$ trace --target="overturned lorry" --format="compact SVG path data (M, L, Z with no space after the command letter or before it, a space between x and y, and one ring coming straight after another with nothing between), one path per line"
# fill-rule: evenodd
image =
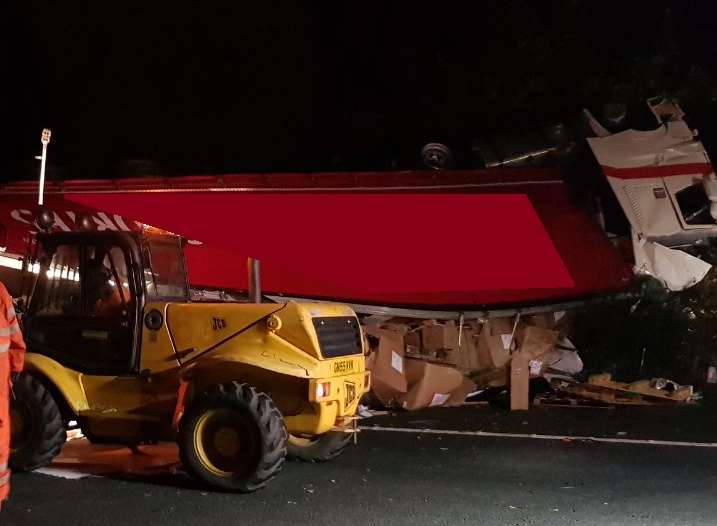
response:
M646 132L628 131L611 134L595 124L596 136L588 141L631 225L635 263L632 269L593 217L574 203L558 169L538 169L316 174L252 174L48 182L46 199L53 212L53 236L69 236L78 226L88 225L107 238L144 238L151 232L177 232L187 239L183 248L189 265L180 303L206 316L204 331L220 334L230 317L208 313L224 307L206 300L241 300L250 287L245 273L236 271L236 262L256 253L266 262L265 301L252 319L239 316L235 341L255 336L269 324L275 308L293 312L308 301L309 317L340 318L332 302L338 301L362 316L397 316L457 321L565 308L589 298L626 290L634 281L634 273L649 273L675 291L688 287L703 278L711 265L684 251L717 234L713 168L700 141L677 112L667 114L656 108L656 129ZM292 409L279 405L275 391L265 388L279 408L290 434L288 445L295 455L314 460L333 457L347 441L345 432L360 395L367 389L368 377L336 396L354 394L332 423L306 430L307 420L316 419L315 399L328 383L311 380L364 374L359 349L348 364L341 358L330 376L324 368L335 362L322 351L318 328L304 326L304 348L290 336L281 337L315 360L317 369L297 367L294 377L308 380L308 405ZM25 275L38 277L38 292L53 267L28 266L21 253L34 247L33 233L42 229L32 216L37 183L4 184L0 197L0 219L8 235L0 264L6 272L27 266ZM194 362L217 360L229 343L202 333L200 346L174 334L195 335L196 327L184 327L172 313L183 310L171 304L161 313L164 333L177 369L190 376ZM58 415L75 416L93 407L102 416L94 424L103 428L117 408L98 399L62 408L62 393L45 388L58 402ZM136 442L138 436L152 440L168 436L172 428L124 437L92 430L93 422L83 422L92 439ZM166 373L155 375L144 364L137 342L131 364L137 381L159 386ZM182 372L166 394L173 402L195 394ZM71 337L97 345L110 333L90 328ZM77 382L93 383L86 374L60 363ZM152 408L172 403L153 397L151 387L142 388ZM159 425L136 418L140 432ZM38 363L51 356L52 350L37 353ZM288 365L278 354L260 354ZM32 332L33 303L26 319ZM295 232L311 230L311 241ZM173 407L171 420L184 411ZM95 392L81 385L85 397ZM18 283L14 291L20 296L24 288ZM46 347L48 339L31 344ZM124 417L141 414L128 409Z

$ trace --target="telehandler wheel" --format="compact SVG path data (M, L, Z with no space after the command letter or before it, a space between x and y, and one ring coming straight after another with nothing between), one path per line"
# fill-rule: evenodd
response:
M13 381L10 405L11 447L9 463L11 469L18 471L30 471L49 464L59 453L66 441L66 428L59 407L51 394L40 381L28 374L22 373Z
M213 387L201 394L187 410L181 421L178 439L181 459L186 469L197 478L213 486L226 490L247 493L263 488L282 468L286 455L287 434L283 416L266 394L257 392L252 386L235 382L230 382Z
M338 457L352 441L352 433L330 432L323 435L312 438L303 438L292 435L289 435L287 449L288 459L308 462L323 462L332 460Z

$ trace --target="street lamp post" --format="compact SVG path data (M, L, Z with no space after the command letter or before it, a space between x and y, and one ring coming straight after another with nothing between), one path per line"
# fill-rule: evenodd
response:
M41 138L42 148L40 176L38 204L41 207L44 203L44 195L45 173L46 167L47 147L50 141L51 135L51 130L47 128L43 129Z

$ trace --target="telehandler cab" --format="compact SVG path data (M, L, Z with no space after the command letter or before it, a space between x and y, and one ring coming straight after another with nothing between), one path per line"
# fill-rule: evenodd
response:
M65 444L68 422L76 421L90 442L123 444L132 447L139 444L176 440L184 467L190 474L214 487L245 493L261 488L280 471L286 455L311 462L333 459L353 440L358 400L369 390L370 378L365 368L363 336L355 313L345 305L324 303L191 303L181 237L146 233L81 231L37 234L37 252L27 271L30 284L21 323L28 347L25 370L13 383L11 468L28 471L49 464Z

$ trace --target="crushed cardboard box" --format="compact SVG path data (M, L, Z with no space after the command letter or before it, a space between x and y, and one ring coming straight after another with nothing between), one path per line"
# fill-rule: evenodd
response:
M522 316L522 319L525 325L533 326L557 331L563 336L569 328L574 316L568 311L555 311Z
M465 389L464 376L454 368L436 364L421 360L407 358L406 363L406 376L410 387L407 394L402 399L402 408L409 410L414 410L428 407L441 406L445 405L455 391L459 391Z
M470 375L470 379L475 383L478 388L496 388L508 385L508 369L504 367L503 368L489 369L484 369Z
M457 354L456 365L459 370L467 374L477 371L481 369L481 365L478 353L477 340L478 333L472 326L464 327L461 337L460 345Z
M470 394L476 391L477 387L475 383L467 378L463 378L461 384L451 392L450 396L445 405L447 407L455 407L463 405Z
M464 389L493 388L522 384L527 390L527 378L545 377L549 380L554 377L569 378L581 371L583 366L577 351L565 336L565 329L569 320L568 313L561 311L523 316L517 322L515 317L466 320L458 327L454 321L418 320L403 318L389 318L373 319L374 324L363 328L372 341L373 351L366 362L372 373L374 394L385 404L399 402L408 409L461 403L460 384ZM513 358L519 354L519 362L513 370L509 367ZM520 407L524 406L524 394L516 392L521 398Z
M511 350L515 347L514 322L513 318L495 318L486 321L478 339L477 351L481 369L493 369L506 367L511 358Z
M560 334L556 331L536 326L526 326L520 330L516 339L520 350L529 360L537 359L554 349Z
M394 322L386 322L382 324L381 323L380 328L383 329L399 333L405 337L409 330L408 325L402 323Z
M421 335L421 330L409 330L404 336L405 345L414 347L418 349L422 348Z
M365 327L365 332L370 336L378 340L377 346L371 350L367 363L367 368L371 371L372 385L372 391L386 407L391 405L407 392L407 384L405 372L405 353L403 337L399 332L373 327Z
M422 347L428 351L449 350L453 350L457 349L458 343L458 329L454 323L446 323L442 324L426 324L421 329L421 335Z

